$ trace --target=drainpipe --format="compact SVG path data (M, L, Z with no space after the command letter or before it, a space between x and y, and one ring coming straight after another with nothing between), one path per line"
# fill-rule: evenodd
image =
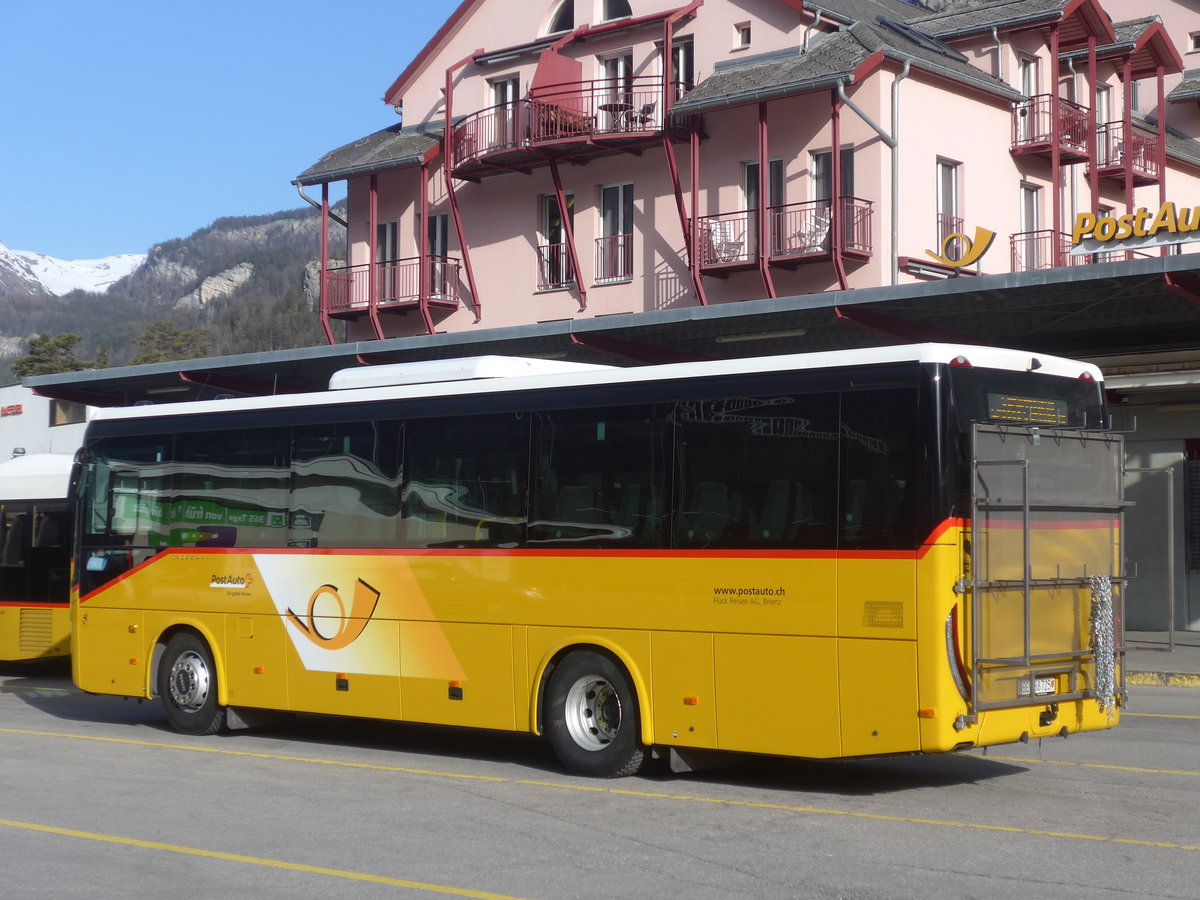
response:
M897 241L899 222L898 195L900 159L899 148L899 83L909 76L911 65L911 59L905 59L902 70L891 85L892 104L891 134L886 133L877 123L849 98L845 91L845 81L839 81L837 89L839 99L853 111L878 134L891 151L891 241L891 285L898 285L898 252Z
M814 19L805 29L803 37L801 53L808 53L809 39L810 33L822 23L822 14L820 10L814 12Z
M991 31L996 51L996 76L998 80L1004 81L1002 49L1002 45L999 38L997 26L992 26Z
M322 210L322 204L310 197L305 193L301 184L296 185L300 197L319 211ZM344 227L348 228L348 222L336 214L332 210L328 210L328 217L339 223Z

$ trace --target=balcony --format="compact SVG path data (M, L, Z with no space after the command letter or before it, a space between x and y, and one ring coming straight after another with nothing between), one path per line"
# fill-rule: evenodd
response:
M1041 94L1015 104L1012 111L1012 140L1011 153L1050 155L1055 145L1055 125L1057 124L1057 145L1063 162L1079 162L1088 159L1089 109L1071 101L1048 94Z
M333 267L325 270L322 296L324 311L331 318L356 318L372 311L404 313L416 309L457 309L459 305L459 261L447 257L429 256L427 260L425 290L421 291L421 266L419 257L383 261L373 267L367 264ZM370 277L374 268L374 284Z
M620 234L596 238L596 283L601 284L628 281L633 277L633 234Z
M767 216L772 228L768 244L768 260L772 265L792 266L809 261L829 260L832 252L831 216L832 207L829 200L816 200L767 208ZM757 210L742 211L699 217L697 224L697 243L700 267L710 274L720 275L758 266ZM840 248L844 256L866 259L871 255L872 201L843 196Z
M620 152L640 153L643 149L658 144L665 129L680 140L687 136L663 116L663 79L639 76L615 82L607 79L542 87L537 97L491 107L470 114L454 128L451 164L455 177L473 179L509 171L527 171L555 160L584 160ZM676 97L690 86L674 83L670 85Z
M1012 235L1010 240L1011 246L1011 271L1015 272L1113 262L1122 262L1140 258L1148 258L1151 254L1138 251L1109 251L1076 256L1070 256L1071 234L1059 233L1056 241L1052 230L1037 230Z
M1160 176L1158 149L1159 137L1156 131L1136 123L1127 132L1123 121L1115 121L1099 125L1097 132L1097 163L1099 176L1124 180L1127 171L1132 175L1133 183L1138 186L1158 183Z
M544 291L565 289L575 284L575 279L569 249L566 243L538 244L538 291Z

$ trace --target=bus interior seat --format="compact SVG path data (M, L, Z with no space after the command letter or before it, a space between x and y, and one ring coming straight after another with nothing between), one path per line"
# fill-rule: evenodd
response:
M26 517L23 513L9 517L9 523L5 538L3 549L0 553L0 564L7 566L19 566L24 564L24 550L26 530Z
M680 545L687 546L711 546L718 543L723 539L732 519L733 502L727 486L719 482L703 481L696 484L692 491L686 509L680 513L677 530Z

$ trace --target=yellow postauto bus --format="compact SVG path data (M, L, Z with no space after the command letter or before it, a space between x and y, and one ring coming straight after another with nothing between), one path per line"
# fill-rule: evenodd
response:
M681 771L712 750L827 758L947 751L1114 726L1124 694L1119 633L1120 437L1108 434L1100 371L1090 365L1046 356L972 346L913 346L626 368L491 357L358 368L337 373L323 393L102 410L90 423L76 466L77 540L73 610L75 681L84 691L161 699L172 727L196 735L250 724L258 710L285 710L532 732L546 736L566 768L580 774L618 777L664 755Z
M0 464L0 662L55 658L68 656L70 643L69 586L71 539L67 493L72 464L71 455L43 453L15 457Z

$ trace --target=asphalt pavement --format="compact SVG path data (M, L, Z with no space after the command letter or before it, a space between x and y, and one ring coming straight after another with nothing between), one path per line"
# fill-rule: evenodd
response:
M1126 677L1128 684L1200 688L1200 631L1177 631L1172 635L1168 632L1127 631L1125 635L1126 659Z

